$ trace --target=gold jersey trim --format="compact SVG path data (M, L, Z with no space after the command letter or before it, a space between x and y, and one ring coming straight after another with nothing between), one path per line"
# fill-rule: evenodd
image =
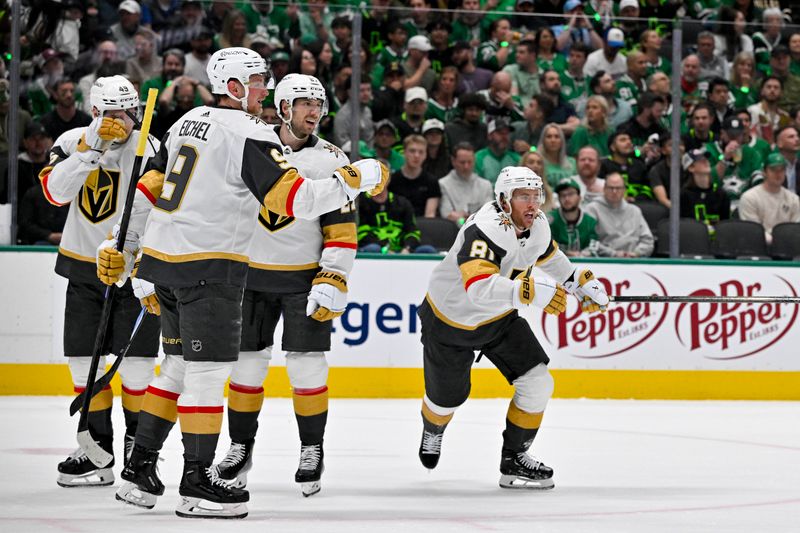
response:
M163 253L148 247L143 247L143 254L147 255L162 261L172 263L180 263L204 260L213 260L217 259L228 260L236 262L248 263L249 257L245 255L223 252L202 252L174 255Z
M249 262L248 264L250 268L254 268L262 270L277 271L296 271L311 270L319 268L319 264L315 262L306 264L294 265L268 264Z
M96 262L96 257L91 257L83 256L74 252L66 250L62 247L59 247L58 252L62 255L69 258L84 262L95 264Z
M513 308L504 313L471 326L458 323L453 321L444 315L434 304L429 294L426 294L426 301L428 302L436 317L449 326L459 329L473 331L483 326L504 318L515 311Z

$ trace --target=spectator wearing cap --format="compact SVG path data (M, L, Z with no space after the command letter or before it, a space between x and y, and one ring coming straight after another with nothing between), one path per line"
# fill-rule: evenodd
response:
M640 19L640 7L639 0L620 0L619 5L619 15L623 19L618 21L619 28L624 32L625 40L625 50L633 50L639 42L641 35L647 28L647 23L635 19Z
M197 80L206 87L210 87L210 81L207 74L206 68L209 61L213 44L213 33L208 27L203 27L190 41L190 51L185 57L184 75Z
M433 49L427 36L421 35L415 35L408 40L408 56L403 65L405 70L409 74L404 81L404 87L407 90L413 87L422 87L428 92L432 91L437 76L431 67L431 62L427 54Z
M682 102L684 111L689 111L696 105L704 100L707 84L700 82L700 61L697 55L691 53L682 61L681 78L680 83L682 94Z
M489 26L489 39L482 42L477 51L478 66L495 72L499 71L507 64L513 61L514 49L513 45L514 35L511 31L510 21L505 18L500 18L492 21Z
M673 146L671 136L665 132L659 136L658 141L659 151L661 156L659 160L648 170L647 175L655 200L666 207L671 209L671 202L670 198L671 188L671 157ZM679 148L680 151L679 160L685 152L685 146L683 141L679 141ZM697 149L702 153L706 153L705 147Z
M627 67L625 59L623 55L618 52L625 46L625 36L622 30L618 28L610 28L607 33L603 47L590 53L584 66L584 76L593 77L597 72L602 70L608 72L615 80L619 78L627 72Z
M714 78L720 78L727 79L729 74L726 61L719 55L715 51L716 42L713 33L709 31L703 31L698 34L696 41L697 54L700 64L699 80L708 80Z
M769 8L764 10L762 14L763 30L754 33L752 37L754 52L757 68L766 74L769 70L770 56L771 51L782 42L783 14L779 8Z
M568 67L564 72L560 73L561 93L566 101L575 107L583 104L588 96L588 79L583 72L583 68L586 62L590 49L581 43L576 43L570 49L567 61Z
M564 135L571 135L580 122L574 107L563 98L561 91L561 80L559 74L553 70L543 71L540 79L541 95L550 100L553 107L551 113L545 118L546 122L556 124L561 130Z
M716 185L726 192L731 201L731 207L735 209L742 194L753 185L759 182L763 179L762 171L763 161L760 155L755 149L744 143L744 128L742 123L738 118L729 117L723 124L718 141L706 144L706 149L709 155L709 159L712 163L712 176Z
M752 147L759 155L762 162L766 160L767 155L772 152L772 146L762 138L752 134L752 130L751 117L747 109L736 109L731 116L740 120L743 129L742 138L743 144Z
M594 75L589 82L589 93L601 96L605 99L608 106L608 122L611 128L616 128L628 121L633 117L633 111L631 105L626 101L616 96L616 85L613 78L610 73L601 70ZM578 108L577 112L579 116L585 115L585 108Z
M427 142L427 152L425 162L422 170L435 178L440 179L450 171L451 165L449 151L445 141L444 130L445 127L443 122L437 119L426 119L422 128L422 133Z
M780 223L793 222L800 222L800 199L796 193L784 187L786 176L786 161L780 153L776 152L770 154L767 158L764 170L764 179L761 184L750 189L743 193L739 205L739 217L743 220L758 222L764 227L765 235L768 245L772 242L772 228Z
M456 95L459 79L459 71L453 66L448 66L443 68L439 77L435 83L429 100L425 116L428 118L434 118L444 122L449 122L457 116L458 102Z
M470 49L479 45L481 41L481 33L482 29L481 22L484 19L479 0L461 0L459 8L461 9L455 16L453 23L453 28L452 39L457 42L462 41L466 43Z
M389 187L392 192L408 199L412 205L416 216L423 216L427 218L434 218L438 216L439 203L441 196L438 180L424 171L423 167L426 156L427 142L423 136L416 134L412 134L405 138L403 142L405 162L401 168L392 174Z
M372 111L369 104L372 102L372 88L368 77L364 75L361 80L359 86L359 99L358 103L359 111L359 139L367 143L368 146L372 146L375 133ZM337 112L334 118L333 136L334 140L334 144L344 149L345 145L349 145L351 140L351 123L353 111L353 103L348 99ZM352 76L347 79L346 87L349 94L352 82Z
M462 96L459 100L458 107L460 111L460 116L445 125L445 130L447 141L449 146L454 146L460 143L465 142L470 143L477 151L487 145L487 126L481 120L486 107L486 102L484 98L479 95L470 93Z
M403 112L400 116L393 117L393 121L397 128L401 138L405 138L409 135L414 134L421 134L428 102L427 94L424 88L420 87L412 87L405 92Z
M711 230L721 220L729 220L731 208L728 196L724 191L714 186L711 173L711 166L706 149L700 148L687 152L682 158L682 167L685 173L686 183L681 189L680 198L680 218L693 218L707 225Z
M428 54L431 63L431 67L437 75L441 75L444 68L453 65L452 60L452 48L450 44L450 37L452 33L452 26L447 20L439 19L428 24L427 30L432 48Z
M495 117L490 120L487 127L488 143L486 147L476 151L476 173L488 180L493 184L502 169L507 166L516 166L520 159L520 155L511 150L510 136L512 128L509 120L505 117Z
M545 163L545 169L548 182L553 189L562 178L574 176L576 172L576 166L575 159L567 155L567 145L564 134L558 124L552 123L548 123L543 129L539 140L537 144L537 152L542 155Z
M75 84L70 80L65 78L56 82L54 87L56 98L56 103L54 109L41 117L40 121L52 139L58 139L59 136L68 130L89 125L92 121L92 117L88 114L78 109L75 98Z
M404 22L404 26L410 38L418 35L423 36L428 36L427 27L430 21L431 11L431 0L407 0L406 4L410 11L409 15Z
M540 94L540 74L537 62L536 47L534 40L523 40L516 48L515 62L509 64L503 67L503 71L509 74L512 83L511 94L519 97L521 106L525 106L536 95Z
M711 128L717 136L721 126L725 119L733 114L733 110L731 106L732 99L730 94L729 85L725 79L716 77L708 81L707 100L712 108L713 118Z
M136 53L133 57L129 58L125 61L126 77L133 82L140 84L149 79L159 76L162 68L162 58L156 53L157 45L157 35L152 31L146 28L140 28L134 36L135 49Z
M22 139L23 150L18 153L17 203L19 203L27 189L39 185L38 174L45 167L48 161L48 153L54 141L42 125L36 122L29 122L25 127ZM2 176L3 180L0 184L0 204L11 203L7 189L8 183L7 174L5 171Z
M134 0L123 0L118 6L119 22L111 26L110 30L117 47L117 57L121 60L126 60L132 57L136 56L136 49L135 36L140 27L140 23L142 19L142 9L139 3ZM150 24L153 30L157 31L162 27ZM177 4L170 3L170 8L177 9ZM156 1L156 5L160 4Z
M397 62L393 62L388 65L383 73L382 85L375 94L372 106L373 116L374 120L381 120L396 117L403 113L405 91L404 88L404 71L401 65ZM373 75L373 89L375 85L375 79Z
M380 52L378 56L377 64L382 65L385 69L391 64L396 62L401 64L407 59L407 51L406 47L408 38L408 33L402 23L397 18L388 23L386 30L386 44Z
M713 107L708 103L702 102L696 105L689 116L690 124L690 129L683 137L684 142L687 150L692 150L704 147L705 145L718 139L719 135L714 133L712 129L715 113Z
M272 51L271 58L271 69L276 85L289 73L289 54L283 49Z
M666 108L666 102L663 97L654 93L648 91L642 93L638 99L638 113L624 124L620 125L618 129L629 134L635 147L639 149L643 149L649 139L654 135L660 135L667 133L661 126L660 121Z
M585 212L597 220L596 229L599 241L595 242L590 248L590 253L594 255L626 258L647 257L652 254L654 247L654 239L646 221L640 209L625 200L626 191L627 187L623 178L617 171L606 175L603 196L585 206Z
M529 101L523 111L525 120L512 123L513 131L511 137L512 145L512 149L519 154L523 154L527 152L538 143L543 128L546 123L546 117L552 113L553 107L551 101L542 95L538 95Z
M375 152L375 157L384 162L389 168L391 172L399 171L405 162L404 157L394 148L400 141L396 126L389 119L383 119L375 124L374 148Z
M781 44L772 49L770 56L770 63L769 74L781 80L783 87L782 96L779 102L779 106L786 111L800 104L800 77L791 73L790 69L791 63L791 57L788 49L785 45Z
M590 248L591 242L599 240L595 228L598 221L593 217L585 213L580 207L582 201L581 196L581 189L578 183L570 178L563 178L554 189L559 201L559 207L548 212L547 215L553 240L557 242L560 250L570 257L591 256Z
M438 182L441 190L440 216L461 224L472 214L478 211L481 206L493 199L493 190L491 182L475 173L475 152L473 147L467 143L460 143L453 148L452 157L452 170Z
M752 127L756 134L770 143L774 143L774 132L790 123L791 119L787 112L781 108L779 104L783 94L783 84L781 80L774 76L769 76L764 78L761 85L759 102L747 108L751 116Z
M776 134L776 151L781 154L786 162L786 185L789 190L800 194L800 153L800 137L796 126L790 125L779 130Z
M452 58L453 64L458 68L460 76L459 84L457 93L461 95L469 93L474 93L489 87L493 75L492 71L483 68L475 67L471 45L464 41L460 41L454 44Z
M603 97L599 95L593 95L587 100L584 119L581 124L576 129L570 139L568 149L568 154L574 158L580 148L586 146L594 146L602 156L608 155L608 137L613 131L608 122L608 116L609 110L607 100Z
M647 90L646 76L647 74L647 60L645 55L639 51L632 51L627 54L627 73L617 80L616 85L616 97L627 102L636 112L636 107L639 96Z
M599 48L603 46L603 41L589 20L584 10L584 6L580 0L567 0L564 4L563 10L567 20L566 25L562 25L552 26L556 35L556 46L560 52L567 54L575 43L580 43L593 49Z
M637 155L630 135L625 132L618 130L609 136L608 145L610 155L601 159L600 176L607 179L610 174L618 174L622 176L626 186L626 200L631 201L652 200L654 199L650 183L647 177L645 164Z
M506 72L501 71L494 74L489 89L477 92L487 101L487 109L486 111L488 116L501 116L508 117L510 121L517 121L525 119L519 97L512 94L512 82L510 74Z
M582 200L582 204L585 205L603 196L605 180L599 177L600 167L600 155L596 148L589 146L584 146L577 153L576 160L577 174L571 178L580 186Z

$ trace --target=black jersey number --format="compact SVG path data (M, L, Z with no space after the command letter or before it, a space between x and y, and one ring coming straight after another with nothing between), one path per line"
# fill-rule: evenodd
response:
M184 194L192 177L198 157L198 153L195 147L184 144L180 148L175 162L168 176L166 177L162 193L157 202L156 207L167 212L172 212L177 210L180 206Z

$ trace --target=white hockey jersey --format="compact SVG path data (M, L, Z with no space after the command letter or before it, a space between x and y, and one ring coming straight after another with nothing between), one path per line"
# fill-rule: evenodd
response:
M143 258L137 276L167 287L185 287L205 283L244 285L249 261L249 249L261 203L279 215L313 218L350 202L339 180L305 180L284 157L273 130L263 121L238 109L202 106L189 111L169 129L156 156L138 186L132 230L138 232L143 219L147 220L142 243ZM155 205L151 212L142 207L143 198Z
M279 215L262 206L257 218L257 227L251 245L247 289L277 293L287 293L308 291L315 274L321 270L336 272L346 277L352 269L357 247L356 211L352 202L343 207L310 220L298 219L294 217ZM282 145L281 151L288 162L297 168L303 177L313 180L329 179L337 168L349 164L349 160L339 148L314 136L310 137L304 146L296 151L282 144L279 138L279 126L274 126L274 131L277 143Z
M63 133L56 141L51 151L49 164L39 173L44 194L48 201L55 205L70 204L55 269L58 274L75 281L99 283L96 272L96 250L100 243L108 237L122 213L130 179L140 132L136 130L132 132L128 140L122 144L113 143L100 158L98 166L85 163L75 156L80 139L86 128L81 126ZM154 156L159 147L159 141L151 136L146 146L142 169L148 159Z
M455 242L442 262L435 268L430 280L426 299L437 317L452 327L467 330L474 330L512 313L514 309L513 304L514 278L536 265L559 283L566 281L573 273L574 267L552 239L548 222L541 210L530 228L518 238L509 216L502 212L495 202L489 202L470 217L460 230Z

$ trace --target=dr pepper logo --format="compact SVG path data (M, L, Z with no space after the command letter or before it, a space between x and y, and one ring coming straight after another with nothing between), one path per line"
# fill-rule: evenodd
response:
M765 303L761 304L682 304L677 307L674 323L677 339L690 351L708 359L723 360L739 359L761 352L779 341L791 328L795 321L800 306L791 304ZM692 296L741 296L798 295L791 283L779 276L773 276L751 284L745 284L737 280L723 281L715 288L702 288L691 292Z
M609 304L607 312L587 314L582 312L575 297L570 297L567 310L556 317L542 312L541 326L546 340L555 347L577 358L591 359L604 358L620 354L639 346L654 334L663 324L668 312L668 305L657 303L643 303ZM603 277L598 278L610 295L666 295L667 292L662 282L652 275L644 273L636 273L623 280L611 279Z

